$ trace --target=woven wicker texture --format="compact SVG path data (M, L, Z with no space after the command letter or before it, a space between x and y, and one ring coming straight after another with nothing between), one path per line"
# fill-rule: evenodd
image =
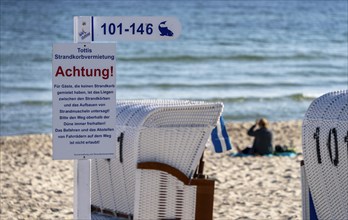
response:
M133 212L134 199L130 195L134 195L135 179L134 181L136 155L135 150L128 146L134 146L135 141L137 138L137 129L131 127L117 126L116 132L120 133L124 133L122 154L123 160L121 163L121 158L120 151L118 151L118 158L109 160L101 159L92 160L91 165L91 180L92 184L91 191L91 204L101 208L127 214L132 214Z
M348 91L339 91L326 94L313 101L306 113L303 123L303 150L306 176L310 190L312 194L316 211L319 219L348 219L348 148L346 138L348 131Z
M119 136L118 146L116 146L116 158L110 160L100 159L92 160L91 166L91 185L92 183L91 203L103 210L133 215L134 213L134 202L136 178L136 163L141 162L152 161L165 163L178 169L188 177L192 176L198 164L206 143L221 114L223 106L221 103L211 103L175 100L126 100L117 102L116 110L117 116L116 125L117 123L116 131ZM122 141L122 149L120 146Z
M136 206L134 215L134 219L195 219L196 190L196 186L187 186L174 177L165 172L153 170L144 170L138 169L136 175L136 191L135 202Z

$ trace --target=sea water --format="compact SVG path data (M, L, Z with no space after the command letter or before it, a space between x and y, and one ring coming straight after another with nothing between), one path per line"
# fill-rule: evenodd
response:
M178 40L165 42L117 42L116 70L117 74L117 99L177 99L200 100L212 102L223 102L225 106L223 115L226 121L253 121L261 116L273 121L302 119L312 100L327 92L348 88L348 46L347 1L188 1L151 1L1 1L1 36L0 40L1 64L1 135L10 135L32 133L50 133L52 125L52 92L51 88L52 72L52 44L73 42L73 16L175 16L181 21L182 33Z

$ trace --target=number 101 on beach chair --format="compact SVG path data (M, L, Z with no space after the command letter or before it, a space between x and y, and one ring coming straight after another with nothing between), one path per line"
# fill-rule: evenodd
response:
M304 160L301 165L303 219L315 220L318 219L348 219L348 90L328 93L314 100L307 111L303 123L302 135Z

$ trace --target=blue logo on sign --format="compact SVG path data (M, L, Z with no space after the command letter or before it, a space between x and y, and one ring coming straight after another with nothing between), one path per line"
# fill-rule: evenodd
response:
M83 29L80 33L79 31L79 36L80 36L82 40L89 36L90 34L90 32L85 32Z
M169 28L165 26L166 21L164 21L160 23L158 27L159 30L161 34L159 35L162 36L173 36L174 34L171 30L167 29Z

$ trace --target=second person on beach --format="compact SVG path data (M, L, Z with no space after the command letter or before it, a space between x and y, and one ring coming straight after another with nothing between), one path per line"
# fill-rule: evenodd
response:
M273 146L272 142L273 138L272 132L269 130L268 125L268 121L264 118L260 118L262 119L257 120L255 124L248 130L247 134L250 136L254 137L253 145L246 148L242 150L236 145L236 147L239 153L245 154L256 155L268 155L273 153ZM257 125L259 127L256 129Z

